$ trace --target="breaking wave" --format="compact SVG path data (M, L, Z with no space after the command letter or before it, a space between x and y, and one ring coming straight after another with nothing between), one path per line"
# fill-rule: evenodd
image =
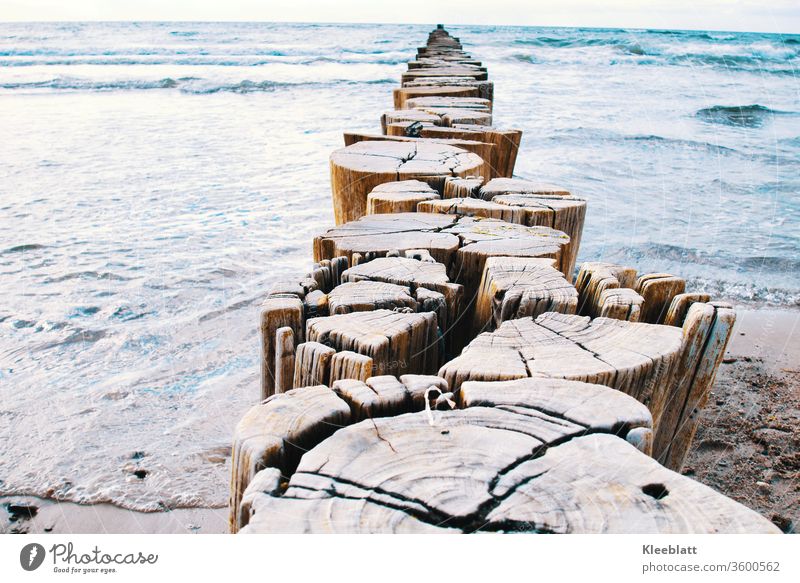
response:
M703 121L741 127L759 127L776 115L784 115L791 112L787 112L774 110L759 104L750 104L752 105L732 106L715 105L711 107L698 110L695 115Z

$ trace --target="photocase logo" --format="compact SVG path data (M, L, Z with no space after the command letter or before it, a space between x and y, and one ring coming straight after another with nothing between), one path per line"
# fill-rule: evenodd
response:
M30 543L23 547L20 553L20 563L23 569L27 571L33 571L40 567L44 560L46 553L44 547L37 543Z

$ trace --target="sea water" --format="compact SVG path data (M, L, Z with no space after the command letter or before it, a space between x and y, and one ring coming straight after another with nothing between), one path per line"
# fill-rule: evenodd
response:
M311 237L332 224L327 155L342 144L342 131L378 132L380 114L392 106L391 90L432 26L235 23L0 24L0 489L0 494L29 494L87 503L106 501L139 510L227 504L231 436L237 419L258 399L258 304L274 280L303 274L311 265ZM449 26L488 68L495 85L495 123L525 130L515 172L521 176L562 185L590 201L579 260L605 260L684 275L692 287L743 305L797 305L800 300L800 36L745 33Z

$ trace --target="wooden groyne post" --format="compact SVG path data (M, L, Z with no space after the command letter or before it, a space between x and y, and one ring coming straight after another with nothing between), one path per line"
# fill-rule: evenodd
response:
M274 284L261 310L262 400L246 413L235 432L231 489L231 530L253 533L324 532L645 532L649 533L778 532L777 528L758 514L679 473L735 321L733 308L701 292L687 291L684 279L668 273L641 274L633 267L597 262L576 265L588 203L559 186L513 176L522 131L494 127L494 88L486 68L440 25L417 52L394 95L394 109L383 113L375 134L345 133L345 146L331 155L331 183L336 225L313 239L314 267L303 277Z

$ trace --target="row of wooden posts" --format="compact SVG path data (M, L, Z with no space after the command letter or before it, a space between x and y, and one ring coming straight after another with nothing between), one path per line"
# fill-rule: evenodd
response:
M751 510L679 474L734 324L734 309L701 293L687 291L684 279L665 273L638 274L635 268L599 262L584 263L574 272L588 203L562 188L512 177L522 131L495 127L492 115L494 88L485 68L440 26L430 34L394 91L394 109L381 116L381 134L345 133L345 146L330 157L335 226L314 239L314 267L304 278L275 284L261 308L262 401L249 410L236 429L231 486L231 530L235 532L473 532L477 530L540 532L777 532L775 527Z

